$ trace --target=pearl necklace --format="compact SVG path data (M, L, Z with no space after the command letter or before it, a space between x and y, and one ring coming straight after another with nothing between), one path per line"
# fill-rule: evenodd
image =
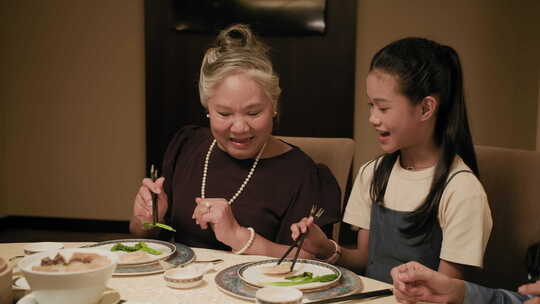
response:
M247 176L242 184L238 190L228 202L230 206L235 200L242 192L245 187L251 178L255 170L266 145L266 141L263 146L257 155L255 160ZM204 199L205 197L205 192L207 175L210 156L217 141L214 139L206 155L204 164L202 181L201 190L201 198Z

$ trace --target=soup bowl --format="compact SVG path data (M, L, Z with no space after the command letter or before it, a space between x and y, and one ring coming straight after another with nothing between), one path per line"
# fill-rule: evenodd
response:
M106 288L107 281L110 279L116 267L118 258L116 254L102 249L88 248L72 248L70 249L63 249L33 254L22 259L18 264L32 291L32 294L39 304L66 304L70 303L87 304L94 304L99 302ZM64 257L65 261L69 261L75 253L86 254L94 254L101 259L102 262L90 269L85 269L90 267L80 266L89 263L70 263L68 264L79 265L77 269L62 268L63 263L58 263L58 272L49 272L40 267L43 259L48 258L53 259L59 254Z

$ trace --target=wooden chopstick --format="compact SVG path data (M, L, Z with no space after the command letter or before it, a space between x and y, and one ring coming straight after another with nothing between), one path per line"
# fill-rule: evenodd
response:
M157 198L158 200L157 194L152 191L151 190L152 207L153 221L153 225L155 225L158 221L158 205ZM151 165L150 176L152 182L155 182L157 178L157 169L155 169L153 164Z
M380 297L393 295L393 293L392 289L381 289L383 290L379 290L361 293L345 296L314 301L306 302L306 304L325 304L345 301L357 299L362 299L374 297Z
M301 248L305 239L305 237L307 233L303 233L300 237L299 240L300 241L296 243L298 244L297 250L294 257L292 264L290 268L290 272L292 272L297 261L299 254L299 253L301 250Z
M303 244L303 242L307 233L307 230L306 233L301 233L300 236L288 249L276 264L276 265L280 265L282 262L292 250L293 248L298 247L298 248L295 254L290 270L292 272L300 251ZM323 208L319 208L318 209L317 204L314 204L311 209L308 216L310 216L314 217L314 221L315 221L324 213L324 209Z
M298 242L301 240L299 238L290 246L277 263L276 265L280 265L283 261L288 255L298 244ZM301 234L301 236L299 236L302 238L305 234Z

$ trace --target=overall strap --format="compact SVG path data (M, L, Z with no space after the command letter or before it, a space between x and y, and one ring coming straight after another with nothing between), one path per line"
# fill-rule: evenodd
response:
M463 170L460 170L452 174L447 180L445 184L445 189L446 187L450 182L457 174L466 172L473 173L471 170L461 169Z

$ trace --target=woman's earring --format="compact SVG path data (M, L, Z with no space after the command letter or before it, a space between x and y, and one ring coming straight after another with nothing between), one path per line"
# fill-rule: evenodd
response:
M208 112L206 115L207 118L210 118L210 116Z
M274 110L273 117L276 117L278 113L279 112L275 111Z

